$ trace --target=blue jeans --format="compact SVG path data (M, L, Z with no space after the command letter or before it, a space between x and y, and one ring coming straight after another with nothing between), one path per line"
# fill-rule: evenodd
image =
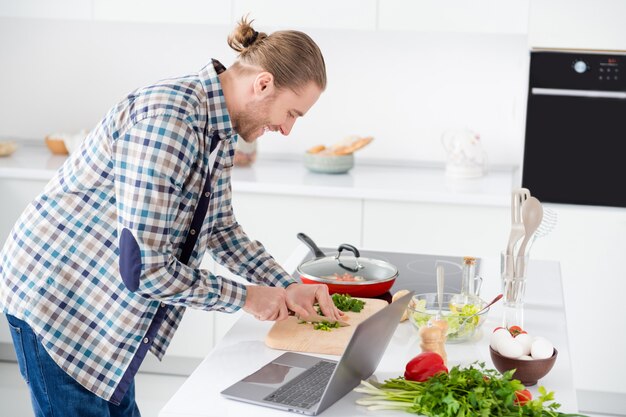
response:
M63 417L102 417L106 416L115 417L141 417L135 401L134 381L130 386L120 405L116 406L97 396L82 386L60 368L51 358L41 344L39 339L27 323L8 314L7 316L21 375L29 387L33 407L36 417L46 417L50 416Z

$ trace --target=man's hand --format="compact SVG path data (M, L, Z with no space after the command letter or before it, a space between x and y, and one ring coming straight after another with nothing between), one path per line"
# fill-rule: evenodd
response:
M286 290L286 303L288 308L300 316L305 316L317 314L314 305L317 301L324 316L328 317L329 321L337 321L342 319L343 313L336 308L328 291L328 286L321 284L303 284L295 283L288 286Z
M253 315L259 320L264 321L268 320L273 321L279 321L288 318L287 299L287 291L283 288L251 285L247 287L247 295L243 309L248 313Z

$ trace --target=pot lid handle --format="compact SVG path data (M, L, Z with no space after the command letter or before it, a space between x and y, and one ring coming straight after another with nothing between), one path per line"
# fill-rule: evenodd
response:
M346 244L341 244L338 248L338 252L335 258L337 261L339 266L351 272L357 272L365 267L359 262L360 253L357 248L352 245ZM341 263L340 258L341 252L344 250L350 251L354 253L356 263L356 267L347 266Z

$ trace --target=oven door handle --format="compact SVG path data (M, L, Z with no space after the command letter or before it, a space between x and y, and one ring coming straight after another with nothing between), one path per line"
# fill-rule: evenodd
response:
M595 98L625 99L626 99L626 92L614 91L583 90L561 89L539 88L532 88L531 91L533 95L562 96L576 97Z

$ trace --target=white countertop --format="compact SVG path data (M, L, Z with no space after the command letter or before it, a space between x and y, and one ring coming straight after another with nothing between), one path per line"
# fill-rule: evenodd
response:
M286 412L226 399L219 394L222 390L258 369L284 352L267 348L263 341L273 322L258 322L245 313L222 340L204 360L159 413L159 417L258 416L287 416ZM558 349L559 355L551 372L539 381L538 385L529 388L535 397L539 384L554 392L556 401L562 405L559 411L572 413L577 412L577 400L573 382L563 300L559 263L551 261L533 261L529 265L527 292L527 304L525 310L525 327L531 334L547 336ZM400 323L374 376L380 381L403 375L405 363L420 352L418 335L410 322ZM483 327L482 337L475 341L458 344L446 345L449 366L466 365L475 361L485 362L487 366L493 368L488 349L488 335L492 329L500 324L502 311L500 302L493 306ZM323 416L382 416L397 417L404 414L392 411L382 412L372 412L354 403L362 395L352 392L323 412ZM496 294L500 291L499 258L481 258L481 272L484 280L482 294ZM294 268L309 250L301 244L285 264L286 268ZM337 356L313 355L337 360Z
M30 142L17 142L18 149L11 156L5 157L0 157L0 179L17 179L40 180L48 181L52 178L56 171L60 168L67 158L66 156L53 155L43 144L36 144Z
M444 166L395 164L395 166L370 163L356 159L356 166L348 174L333 175L312 173L307 170L299 160L272 159L259 159L249 168L234 167L232 180L233 192L293 195L358 199L417 202L461 204L508 207L510 203L510 192L514 184L515 172L513 168L491 170L483 178L458 180L447 178L444 174ZM63 156L55 156L42 144L24 142L18 144L18 150L10 157L0 157L0 179L24 179L48 181L67 158Z

